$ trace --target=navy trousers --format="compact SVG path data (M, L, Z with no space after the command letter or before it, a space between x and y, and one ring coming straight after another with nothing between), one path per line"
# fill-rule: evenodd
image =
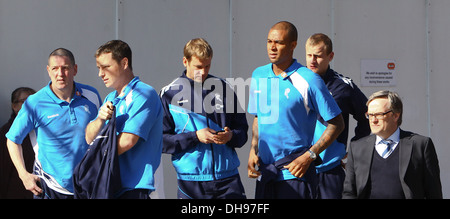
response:
M340 165L339 165L334 168L325 172L321 173L318 173L319 180L318 191L318 198L321 199L340 199L342 198L343 186L345 178L345 172L342 166Z
M244 188L240 178L239 174L223 179L211 181L188 181L178 180L178 198L181 199L246 199Z
M44 180L41 179L39 183L38 184L43 191L40 195L33 195L33 198L36 199L74 199L74 195L67 195L59 193L55 191L48 187Z

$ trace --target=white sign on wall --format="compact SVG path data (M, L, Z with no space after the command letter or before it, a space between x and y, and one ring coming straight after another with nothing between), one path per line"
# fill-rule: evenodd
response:
M379 87L388 86L396 86L396 77L395 70L396 66L395 64L395 60L383 59L361 59L361 86L375 86Z

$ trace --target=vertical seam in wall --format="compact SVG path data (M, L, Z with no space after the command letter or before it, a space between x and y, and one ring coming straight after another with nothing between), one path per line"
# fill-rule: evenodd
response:
M116 0L115 3L115 39L120 39L121 35L121 29L122 15L121 11L122 13L123 1L125 0Z
M232 78L233 74L233 59L232 61L233 55L233 17L233 13L232 6L233 8L232 1L234 0L229 0L229 77Z
M119 35L118 31L119 27L118 28L119 24L119 1L121 0L116 0L115 5L115 39L119 39L119 38L118 34Z
M331 7L330 14L331 30L331 36L330 36L333 43L335 40L335 19L335 2L334 0L330 0ZM330 64L330 66L333 70L334 66L334 62L333 60Z
M426 19L425 17L426 41L426 86L427 116L428 136L431 136L431 113L430 94L430 77L431 73L430 58L430 35L431 33L429 24L430 24L429 20L430 12L431 0L425 0L426 5L425 6L425 13Z

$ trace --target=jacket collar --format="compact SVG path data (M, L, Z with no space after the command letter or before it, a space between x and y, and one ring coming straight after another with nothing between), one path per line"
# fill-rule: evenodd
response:
M194 80L193 80L188 77L187 76L186 74L187 70L185 70L182 72L182 76L181 74L180 78L184 78L187 79L192 85L194 82ZM205 80L205 81L210 78L213 78L214 76L210 74L208 74Z
M277 76L275 74L273 71L273 64L271 65L271 69L269 77L277 78L277 77L282 79L286 79L295 72L302 66L300 63L298 63L296 59L295 60L294 58L292 63L284 72Z
M404 131L400 128L400 140L398 145L399 153L399 173L402 186L406 197L411 197L411 192L409 188L405 185L404 179L410 160L412 152L413 142L411 138L413 134L410 132ZM369 179L370 169L371 167L373 154L375 150L374 149L376 139L376 135L371 135L365 140L365 144L362 149L360 161L362 161L360 165L361 165L361 170L368 170L359 174L363 174L361 178L361 187L357 189L360 193L365 188Z
M56 95L52 90L50 86L52 82L53 81L49 81L49 82L45 88L45 91L50 98L56 103L60 105L63 104L68 103L66 104L70 104L63 100L62 100L56 96ZM80 89L78 83L74 82L74 90L75 90L74 94L72 98L72 100L74 99L82 96L82 89Z
M117 105L117 103L121 100L122 100L133 90L135 86L140 80L138 76L135 76L128 84L125 88L122 93L119 94L117 91L113 91L116 93L114 95L115 97L113 101L113 105Z

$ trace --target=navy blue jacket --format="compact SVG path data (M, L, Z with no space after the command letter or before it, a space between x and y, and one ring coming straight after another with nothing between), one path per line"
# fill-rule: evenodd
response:
M74 190L74 198L79 199L107 199L116 198L122 187L121 181L117 147L116 121L115 110L114 113L108 124L103 128L89 147L83 158L76 167L73 174Z
M351 114L357 122L355 129L355 136L350 140L352 141L357 140L363 137L368 136L371 132L368 121L365 117L365 113L367 112L367 108L366 104L368 99L364 94L351 79L340 74L336 72L330 68L327 69L326 75L322 78L333 97L342 111L342 115L344 119L345 125L345 129L336 140L342 143L347 144L348 135L349 129L349 115Z
M185 72L181 76L176 79L170 84L161 90L161 99L164 111L163 128L163 153L172 154L172 161L177 173L178 179L189 181L208 181L226 178L238 174L238 167L240 164L235 148L240 148L246 143L248 136L247 137L248 126L245 113L240 106L236 95L228 83L222 79L209 75L203 84L197 83L186 77ZM208 127L217 131L221 130L227 126L232 130L233 134L232 138L226 145L208 144L204 144L199 141L195 132L204 128Z
M367 105L366 107L367 98L352 80L340 74L329 68L328 69L324 76L321 76L331 94L335 100L342 112L342 114L345 124L345 128L343 131L331 145L320 154L323 161L324 162L316 167L318 172L325 172L338 166L341 165L341 160L346 156L346 148L349 132L349 118L351 114L356 121L355 134L351 140L354 141L370 134L371 132L369 125L369 121L365 118L365 114L367 111ZM319 117L316 126L313 144L320 139L320 138L327 126L323 119Z

